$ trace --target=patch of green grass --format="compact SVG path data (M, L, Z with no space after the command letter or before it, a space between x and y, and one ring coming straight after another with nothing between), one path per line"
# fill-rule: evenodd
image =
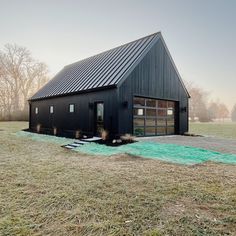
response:
M223 122L217 123L213 122L209 123L196 123L190 122L189 132L191 133L203 135L213 136L225 138L229 138L236 139L236 123L230 122Z
M108 157L84 155L61 148L59 143L43 142L25 137L14 135L22 128L26 128L28 124L21 122L0 122L0 133L0 235L55 235L59 236L70 235L236 235L235 220L236 166L212 163L190 166L177 165L155 160L132 157L125 155L116 155Z

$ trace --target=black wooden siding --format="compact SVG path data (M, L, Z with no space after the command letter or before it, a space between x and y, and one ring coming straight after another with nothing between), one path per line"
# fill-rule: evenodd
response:
M118 93L120 104L124 101L128 101L128 106L125 110L123 107L120 107L119 112L119 133L133 133L133 96L140 96L160 99L176 101L178 105L177 110L179 110L177 120L178 133L183 133L188 131L188 116L187 112L181 112L181 108L185 107L188 108L188 95L180 80L169 55L164 45L162 40L158 40L153 46L147 54L136 67L132 72L124 81L118 88L119 92Z
M83 94L71 95L67 96L50 98L36 101L31 101L30 128L34 130L39 123L43 129L51 129L54 127L58 128L58 131L62 130L65 131L82 130L84 133L92 135L94 130L94 107L88 105L98 101L104 101L104 117L105 129L109 130L112 133L118 133L117 126L118 128L117 121L118 114L117 107L117 89L111 89L102 91ZM75 104L75 113L69 113L69 104ZM52 114L49 113L49 108L50 104L54 106L54 113ZM35 107L38 107L39 112L36 116L35 112Z

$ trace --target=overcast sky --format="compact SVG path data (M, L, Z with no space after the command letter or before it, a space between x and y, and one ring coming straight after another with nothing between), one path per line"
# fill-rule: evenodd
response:
M182 78L187 81L191 81L210 92L213 99L218 98L231 107L236 101L236 0L93 0L82 1L78 0L14 0L0 0L0 48L7 43L15 43L28 48L35 58L48 64L51 77L66 65L100 52L158 31L161 31Z

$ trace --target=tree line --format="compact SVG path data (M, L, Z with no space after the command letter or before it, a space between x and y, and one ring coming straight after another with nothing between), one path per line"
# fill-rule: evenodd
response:
M15 44L7 44L0 51L0 120L28 120L28 99L47 82L49 81L48 68L46 64L38 61L33 58L30 52L27 48L19 46ZM223 120L230 117L230 112L225 104L219 101L215 101L209 102L209 93L192 83L186 83L187 87L191 97L189 101L189 116L192 121L198 120L201 122L208 122L217 119ZM231 113L231 117L232 121L236 121L236 103Z
M48 68L46 64L38 61L33 58L30 52L27 48L19 46L15 44L6 44L0 52L0 120L28 120L28 99L49 80L48 73Z
M195 85L194 83L190 82L186 82L186 85L191 97L189 101L189 117L191 121L195 121L197 120L201 122L210 122L216 120L221 120L223 121L228 118L231 118L232 121L236 121L236 103L233 108L232 112L230 112L227 106L223 103L218 100L219 101L210 101L209 103L209 93L203 89Z

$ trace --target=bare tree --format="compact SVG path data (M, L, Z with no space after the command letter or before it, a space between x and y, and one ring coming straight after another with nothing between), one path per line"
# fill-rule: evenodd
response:
M209 105L208 109L210 118L211 120L215 119L219 117L219 102L211 102Z
M200 121L209 121L209 116L207 108L208 100L208 93L199 87L190 82L191 83L185 83L190 94L191 98L189 104L189 115L192 121L194 121L196 117L199 118Z
M218 118L222 119L224 122L224 119L229 117L229 111L225 104L221 103L220 105L219 103L219 117Z
M31 53L24 47L19 46L15 44L6 44L4 49L0 51L0 104L1 114L9 117L13 113L24 110L27 110L28 105L27 100L33 93L48 81L48 70L46 65L42 62L38 62L32 58Z

